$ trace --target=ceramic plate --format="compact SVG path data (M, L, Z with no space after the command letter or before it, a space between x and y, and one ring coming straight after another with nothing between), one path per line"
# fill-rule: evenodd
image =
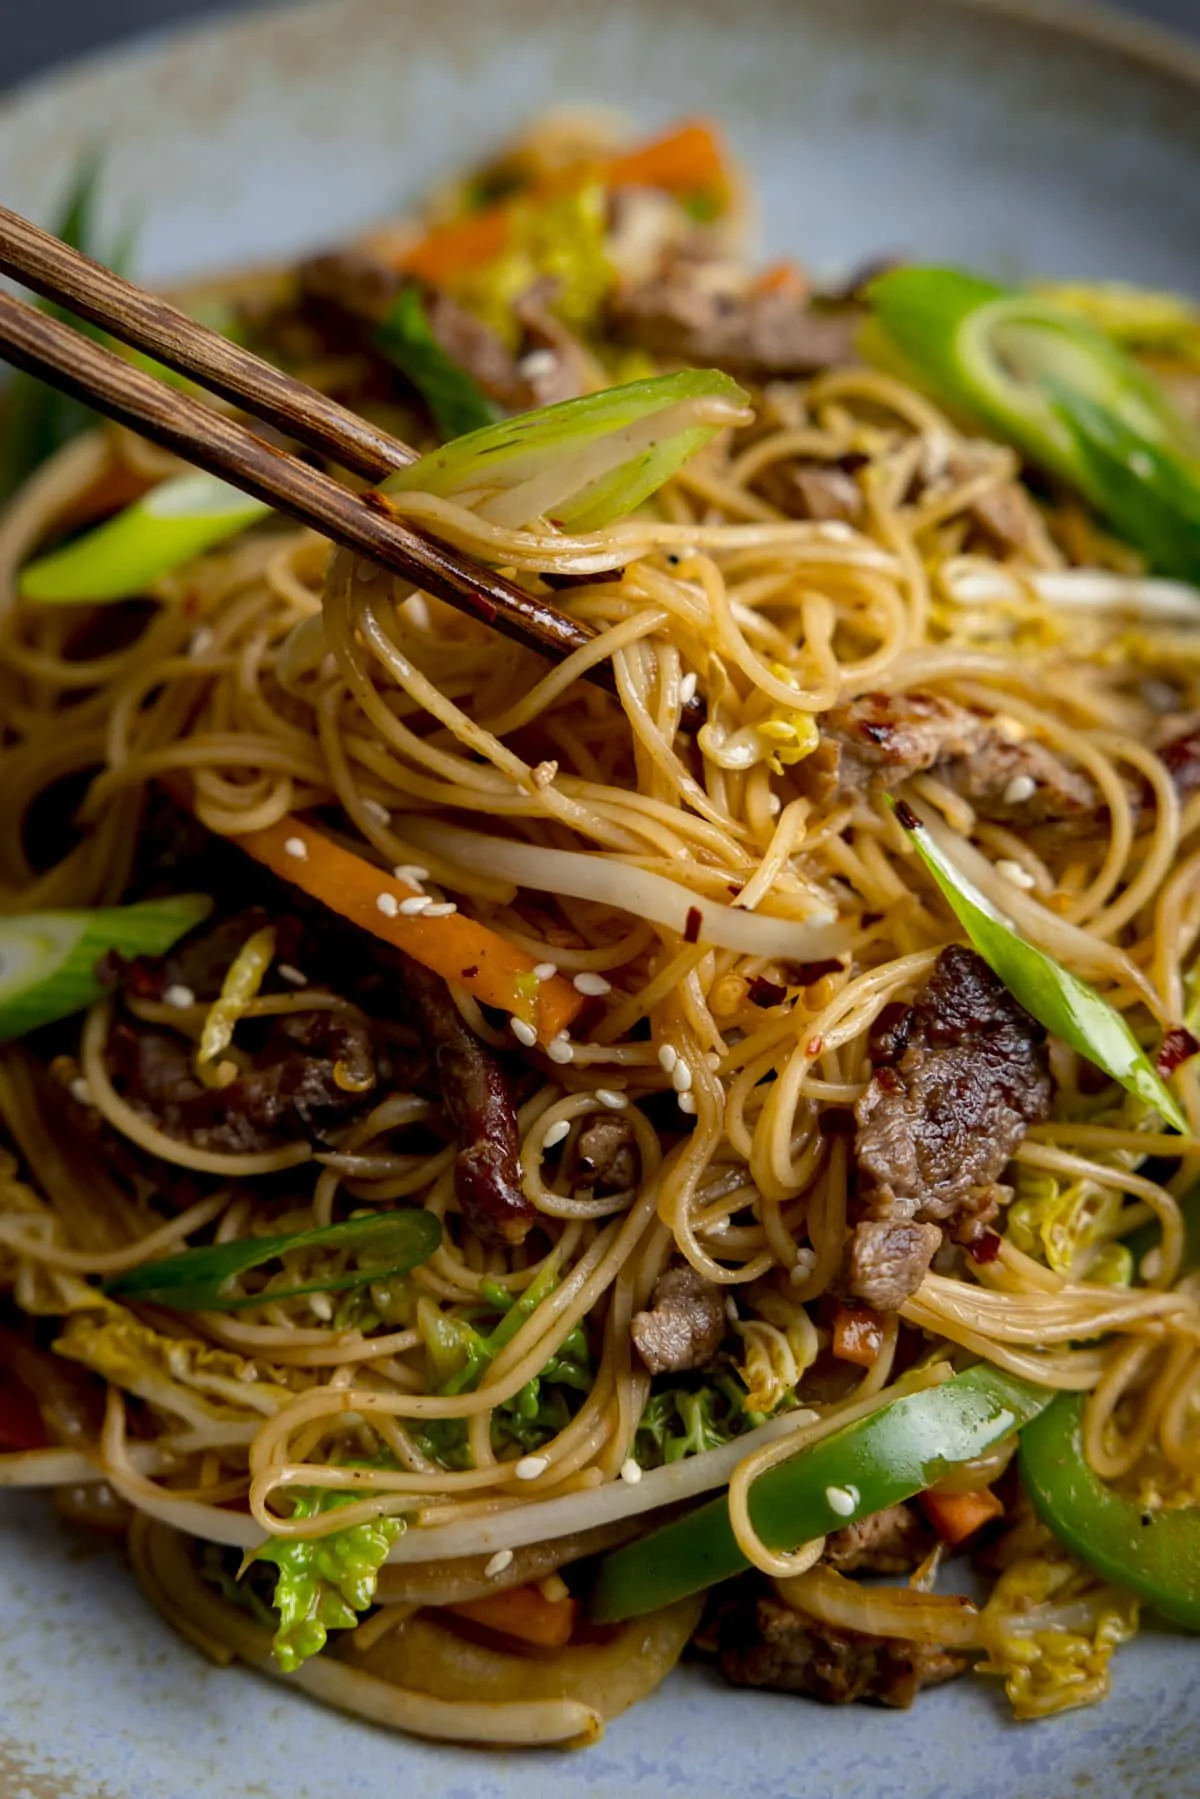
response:
M141 274L158 279L274 256L331 238L395 207L556 99L619 104L648 126L703 109L719 116L759 185L765 246L831 269L888 249L1042 274L1130 276L1154 285L1200 288L1200 56L1145 30L1059 12L918 0L612 0L585 8L554 0L348 0L260 16L122 52L31 88L0 106L0 199L45 219L83 151L105 145L105 194L113 223L140 221ZM829 1711L800 1700L728 1691L703 1668L688 1667L584 1754L487 1754L427 1747L342 1719L258 1675L215 1671L152 1614L116 1555L62 1537L46 1503L0 1498L0 1799L375 1799L621 1799L685 1793L689 1799L960 1799L1182 1799L1199 1791L1192 1702L1200 1658L1185 1640L1148 1633L1119 1657L1109 1703L1038 1726L1013 1726L997 1693L977 1679L926 1696L911 1713Z

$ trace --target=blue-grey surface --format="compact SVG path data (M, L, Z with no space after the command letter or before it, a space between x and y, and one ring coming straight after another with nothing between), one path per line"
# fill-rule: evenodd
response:
M84 147L107 144L106 190L113 219L139 218L146 273L166 273L281 252L379 214L555 97L618 100L648 123L707 106L720 115L760 186L771 243L834 264L889 245L1010 266L1200 285L1200 78L985 12L960 13L933 0L617 0L577 10L565 0L345 0L343 10L303 12L108 64L0 107L0 196L45 217ZM0 1512L0 1799L510 1799L921 1799L1196 1799L1196 1645L1147 1636L1119 1656L1109 1704L1034 1728L1009 1724L994 1689L977 1680L931 1695L910 1714L829 1712L801 1702L725 1691L702 1670L688 1669L583 1755L475 1755L404 1742L340 1718L255 1675L214 1670L158 1621L113 1552L84 1554L61 1538L48 1503L3 1497ZM12 0L0 0L0 47L12 43ZM120 16L116 0L91 0L108 22Z

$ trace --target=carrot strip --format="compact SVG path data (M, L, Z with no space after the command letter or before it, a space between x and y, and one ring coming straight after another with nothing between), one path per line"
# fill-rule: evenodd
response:
M960 1493L942 1492L931 1490L920 1495L919 1504L929 1522L944 1541L953 1547L962 1543L994 1518L1003 1515L1004 1507L1000 1499L988 1488Z
M839 1303L834 1318L832 1340L832 1353L838 1359L868 1368L875 1362L883 1343L883 1326L877 1314L868 1308L850 1307Z
M547 1600L537 1586L527 1585L513 1588L472 1601L451 1605L445 1609L458 1616L529 1644L547 1648L563 1648L571 1639L579 1603L569 1596L554 1600Z
M655 187L678 193L710 193L719 200L727 193L728 179L721 144L710 125L694 121L619 156L600 162L575 164L538 183L530 197L544 199L572 191L591 178L609 186L634 185ZM440 225L399 258L398 266L437 286L492 261L505 249L516 202L505 200L472 215Z
M289 816L277 824L230 839L274 873L356 925L401 950L450 981L462 984L483 1004L499 1008L534 1026L543 1044L568 1027L584 1004L584 997L558 975L540 983L533 972L536 964L521 950L484 925L460 913L432 918L391 909L418 891L339 844L306 822Z
M800 299L806 298L810 290L810 284L803 272L794 262L787 260L771 264L764 268L754 281L753 288L754 293L780 293Z

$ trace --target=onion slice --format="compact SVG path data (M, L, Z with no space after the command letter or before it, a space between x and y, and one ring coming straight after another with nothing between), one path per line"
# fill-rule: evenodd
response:
M865 1585L849 1579L826 1566L818 1565L805 1573L775 1582L780 1597L788 1606L833 1628L950 1648L973 1648L981 1644L980 1614L977 1607L962 1595L929 1593L886 1585Z

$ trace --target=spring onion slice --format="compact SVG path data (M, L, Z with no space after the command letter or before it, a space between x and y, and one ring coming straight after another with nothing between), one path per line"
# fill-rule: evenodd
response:
M447 440L490 426L499 418L499 409L488 399L474 378L444 349L431 328L421 294L414 285L403 287L375 334L379 350L412 383L426 403L439 434Z
M19 579L19 593L23 599L46 603L107 602L143 595L161 577L248 527L271 511L268 506L213 476L196 471L161 483L138 501L92 531L26 566Z
M104 1290L113 1298L146 1302L181 1311L242 1309L317 1292L337 1292L403 1275L429 1258L441 1244L442 1227L435 1215L419 1208L403 1208L356 1217L336 1224L289 1235L260 1236L201 1247L143 1265L112 1280ZM228 1286L235 1277L287 1254L311 1251L350 1252L360 1258L359 1264L294 1286L271 1286L258 1293L229 1293Z
M1013 925L955 865L908 805L891 801L896 815L975 948L1023 1007L1049 1031L1155 1109L1180 1132L1188 1131L1186 1117L1119 1013L1090 986L1019 935Z
M98 963L111 950L126 956L161 956L208 915L213 902L205 895L184 895L117 908L33 913L0 918L0 1041L7 1041L85 1008L104 991L95 971Z
M567 530L583 532L599 529L632 512L648 498L718 429L749 420L746 394L731 377L716 371L689 370L644 380L525 413L461 437L387 479L384 493L421 492L455 500L494 525L518 529L541 515Z

